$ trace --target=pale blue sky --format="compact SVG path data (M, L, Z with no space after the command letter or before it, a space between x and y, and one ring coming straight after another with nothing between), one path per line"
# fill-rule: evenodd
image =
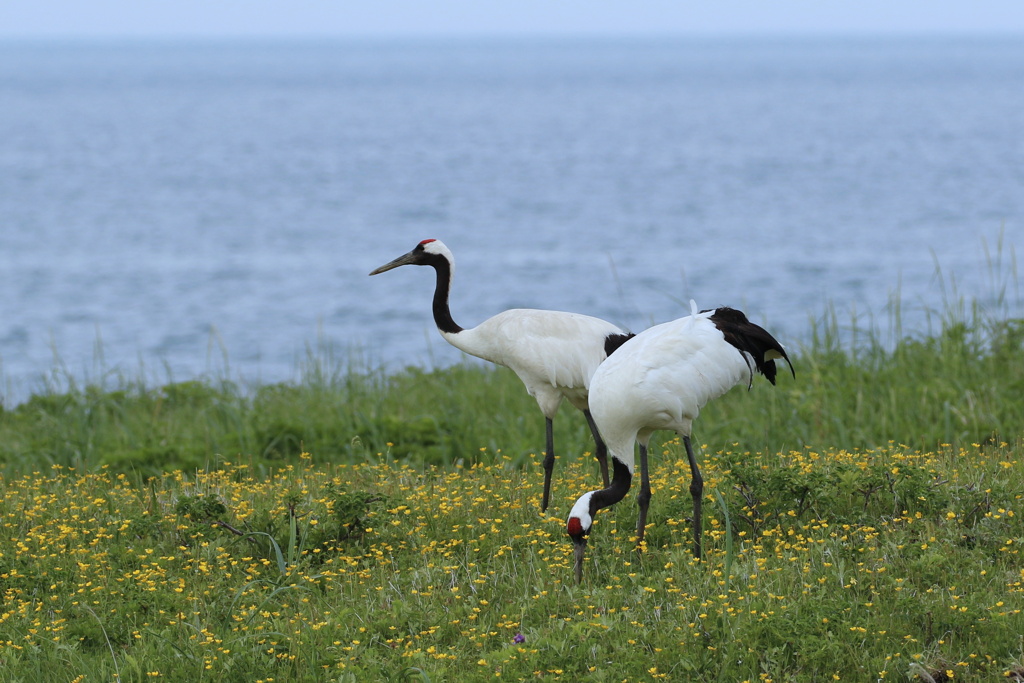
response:
M966 33L1024 33L1024 0L714 0L710 2L686 2L682 0L641 0L608 2L600 0L67 0L0 0L0 37L328 36L539 34L677 34Z

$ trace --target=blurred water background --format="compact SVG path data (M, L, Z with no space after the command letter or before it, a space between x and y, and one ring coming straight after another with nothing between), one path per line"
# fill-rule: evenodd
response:
M843 319L886 320L888 306L898 297L905 334L926 331L928 310L942 310L952 295L993 303L1006 285L1004 304L1021 314L1013 254L1024 236L1024 39L886 37L838 39L603 39L125 42L0 42L0 367L5 404L56 383L101 381L126 375L160 383L211 375L253 383L294 380L308 352L389 368L446 365L461 357L437 336L429 312L433 273L408 267L369 279L367 272L429 238L442 238L457 256L452 315L467 328L510 306L571 310L605 318L635 330L686 314L691 296L703 307L734 304L794 347L806 341L813 321L832 309Z

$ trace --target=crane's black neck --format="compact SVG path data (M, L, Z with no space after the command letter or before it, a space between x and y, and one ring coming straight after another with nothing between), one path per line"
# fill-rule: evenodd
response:
M455 322L451 315L449 305L449 298L452 275L452 266L448 259L439 256L426 262L436 270L436 285L432 303L432 311L436 326L443 333L455 334L464 330Z
M615 504L622 500L630 489L632 476L628 467L616 457L612 455L613 475L612 480L607 488L595 491L590 500L590 513L592 520L598 510Z

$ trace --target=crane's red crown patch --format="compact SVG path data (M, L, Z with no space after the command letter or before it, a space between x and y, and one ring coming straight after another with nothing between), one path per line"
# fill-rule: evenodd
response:
M432 242L436 241L436 239L432 238L428 239L426 239L420 242L421 245L425 245Z

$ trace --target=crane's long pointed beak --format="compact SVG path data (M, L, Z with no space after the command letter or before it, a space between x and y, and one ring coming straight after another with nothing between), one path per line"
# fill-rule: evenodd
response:
M413 252L409 252L377 268L369 273L370 276L385 272L403 265L412 264L416 262Z
M586 539L585 537L577 541L574 537L573 541L574 545L574 567L576 582L578 586L582 581L583 566L586 544Z

